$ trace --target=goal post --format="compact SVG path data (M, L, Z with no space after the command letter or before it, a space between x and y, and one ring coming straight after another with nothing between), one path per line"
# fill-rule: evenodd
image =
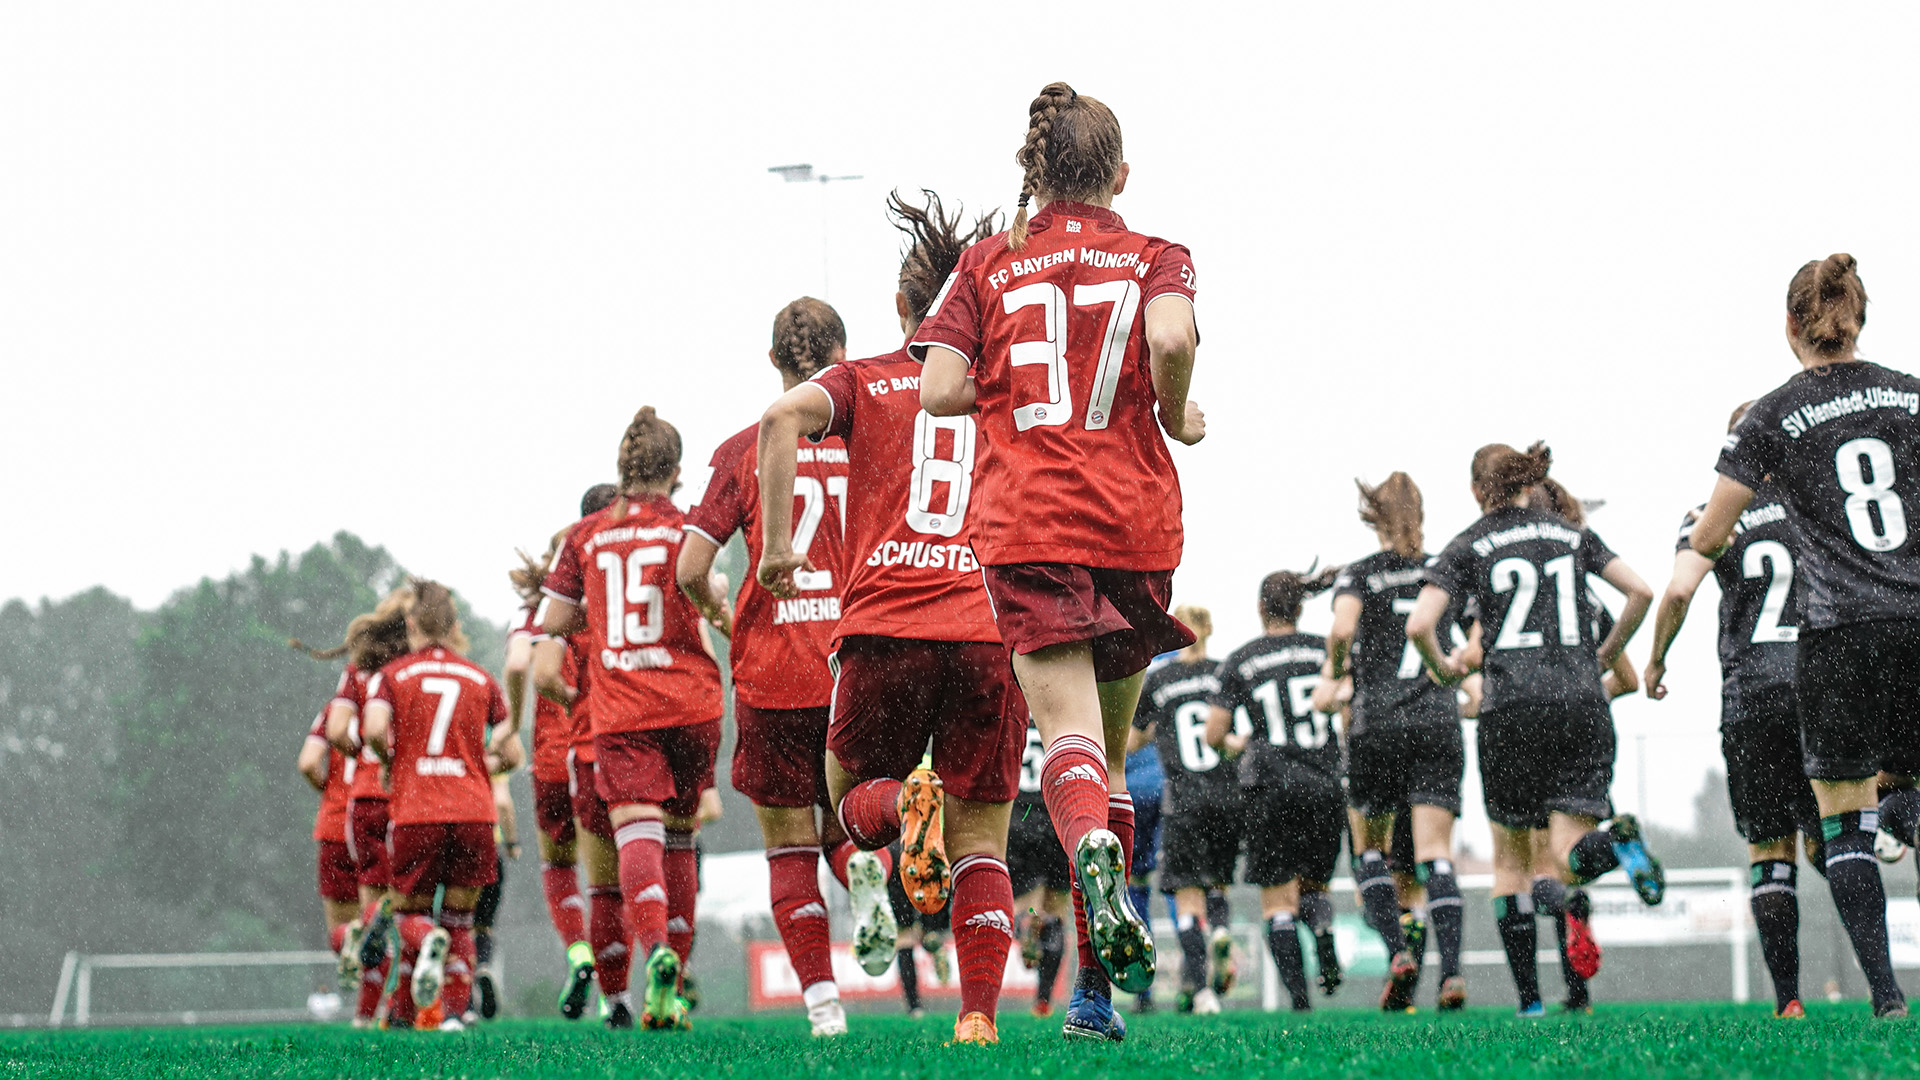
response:
M184 1024L280 1022L313 1019L313 1011L306 1005L281 1004L273 1007L95 1012L93 997L94 976L97 971L291 968L295 969L332 968L338 962L334 953L317 950L209 953L101 954L66 953L48 1020L50 1027L95 1025Z

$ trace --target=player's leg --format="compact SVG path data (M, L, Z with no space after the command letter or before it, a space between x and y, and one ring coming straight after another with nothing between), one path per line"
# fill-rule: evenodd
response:
M1261 890L1262 914L1266 924L1268 948L1290 998L1293 1012L1306 1012L1312 1009L1297 921L1300 891L1298 879L1294 879L1278 885L1263 886Z
M568 783L535 781L533 785L537 827L537 841L542 864L542 891L549 918L565 950L586 942L585 901L579 889L576 835L571 796Z
M1598 823L1593 818L1555 813L1549 830L1533 830L1532 891L1536 915L1550 919L1554 924L1563 978L1569 993L1563 1005L1565 1012L1591 1013L1589 982L1599 971L1603 955L1591 926L1591 903L1583 888L1568 888L1564 878L1571 876L1558 852L1588 834Z
M1413 843L1411 806L1403 801L1395 810L1395 823L1388 854L1388 864L1392 871L1400 921L1407 949L1417 973L1424 972L1429 935L1428 914L1425 889L1419 878Z
M1213 1000L1208 1011L1216 1011L1219 998L1229 993L1236 983L1239 972L1226 889L1234 880L1239 859L1243 828L1243 809L1237 789L1207 816L1203 840L1205 853L1204 884L1201 901L1209 929L1207 937L1209 977L1207 987ZM1312 929L1318 910L1311 910L1304 895L1299 915ZM1330 931L1331 905L1326 903L1325 922Z
M1298 933L1298 919L1300 902L1299 869L1290 832L1296 827L1298 816L1290 807L1297 796L1287 790L1269 787L1243 788L1242 803L1246 817L1246 882L1260 887L1267 946L1296 1012L1309 1011L1312 1007L1306 980L1304 958Z
M1519 1001L1518 1012L1523 1018L1543 1015L1536 954L1538 943L1531 889L1533 840L1531 828L1524 825L1516 827L1495 822L1491 825L1494 872L1492 906L1498 930Z
M608 807L598 792L596 763L576 757L571 758L573 807L575 812L578 860L587 884L588 936L593 964L584 967L576 949L570 953L571 976L559 1002L562 1016L576 1020L584 1011L591 980L600 983L606 1027L615 1030L630 1029L634 1022L629 989L632 953L626 914L620 888L618 851Z
M1466 988L1460 960L1463 937L1464 907L1451 858L1457 796L1452 806L1438 806L1423 802L1413 802L1411 814L1417 874L1426 892L1429 917L1438 946L1440 965L1440 984L1436 1001L1439 1008L1446 1011L1464 1008L1466 1001Z
M448 939L441 1003L444 1016L442 1030L460 1030L471 1010L478 957L476 934L478 905L484 885L457 885L449 883L444 891L439 922ZM449 876L457 875L465 880L491 876L494 854L490 827L482 826L478 831L486 836L485 848L455 859L467 865L449 871Z
M1209 961L1205 906L1206 889L1197 883L1189 884L1185 878L1180 878L1174 892L1177 938L1181 948L1182 961L1179 993L1176 1000L1178 1012L1194 1012L1196 1007L1196 997L1209 986ZM1171 857L1175 848L1170 848L1168 864L1163 870L1163 885L1175 872L1176 861ZM1169 829L1173 836L1177 838L1177 830Z
M477 1014L476 1019L491 1020L498 1016L498 985L493 968L494 929L505 884L505 856L495 847L494 854L495 880L481 887L473 911L473 986L472 1003L467 1013Z
M980 802L955 795L947 803L950 820L947 837L954 861L951 924L959 971L961 998L955 1042L997 1043L997 1005L1013 934L1013 898L1011 880L1004 860L1011 801Z

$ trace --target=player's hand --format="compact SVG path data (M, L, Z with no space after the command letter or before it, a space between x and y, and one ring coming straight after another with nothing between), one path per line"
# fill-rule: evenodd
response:
M1648 697L1654 700L1663 700L1669 693L1663 682L1667 667L1663 660L1650 660L1643 672L1643 686Z
M1443 687L1457 687L1470 673L1463 662L1460 653L1456 652L1443 658L1438 668L1429 668L1428 674L1431 680Z
M1195 445L1205 437L1206 429L1204 414L1196 402L1190 399L1185 404L1181 416L1176 419L1170 416L1163 406L1159 411L1160 422L1169 436L1186 445Z
M757 572L757 578L761 585L778 598L792 598L798 591L793 581L795 571L815 572L816 568L805 554L791 551L777 552L770 549L764 553Z
M496 732L487 751L492 755L498 758L500 767L492 771L496 773L510 772L524 765L525 755L524 747L517 730L510 733Z
M1234 758L1244 753L1250 741L1250 735L1231 732L1224 737L1222 748L1226 757Z

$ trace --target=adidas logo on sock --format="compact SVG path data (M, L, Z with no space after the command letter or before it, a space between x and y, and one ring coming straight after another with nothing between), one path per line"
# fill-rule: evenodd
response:
M1053 782L1053 786L1057 787L1071 780L1081 780L1095 782L1103 782L1100 772L1093 766L1089 764L1079 764L1071 767L1063 771Z
M692 930L685 918L676 916L667 921L667 930L671 933L687 933Z
M796 919L803 918L817 918L824 919L828 917L828 911L821 902L813 901L803 905L792 912L790 918Z
M637 904L652 902L667 903L667 897L663 887L659 884L651 884L641 891L633 902Z
M613 960L626 955L629 950L627 944L620 942L615 942L598 951L598 958L603 962Z
M981 927L1000 931L1011 938L1013 934L1012 922L1008 913L1000 909L989 909L975 914L967 919L965 925Z

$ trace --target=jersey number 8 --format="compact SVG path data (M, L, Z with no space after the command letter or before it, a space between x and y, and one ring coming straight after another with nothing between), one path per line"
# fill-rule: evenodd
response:
M1865 549L1875 552L1891 551L1904 545L1908 535L1902 499L1891 489L1896 476L1892 451L1884 441L1871 437L1854 439L1838 447L1835 460L1838 482L1847 495L1844 506L1853 538Z

